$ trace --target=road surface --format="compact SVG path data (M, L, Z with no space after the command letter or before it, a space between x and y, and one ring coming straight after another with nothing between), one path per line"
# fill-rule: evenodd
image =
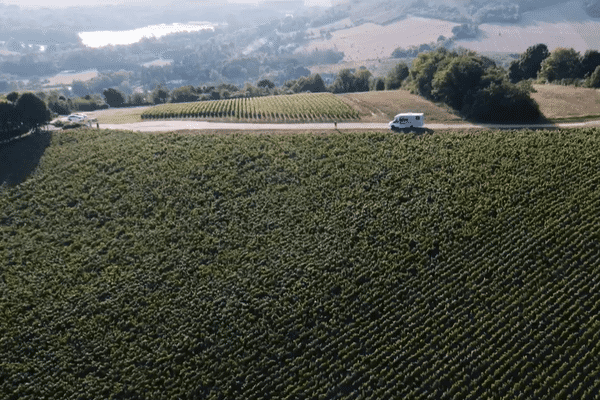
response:
M333 123L274 124L246 123L225 123L201 121L167 120L159 120L120 124L100 124L101 129L119 129L146 132L189 130L329 130L336 130ZM510 129L539 128L567 128L591 126L600 126L600 121L589 121L585 122L577 122L550 124L531 124L511 125L489 124L426 124L423 128L432 130L441 129ZM337 130L376 130L389 129L388 123L383 123L338 122Z

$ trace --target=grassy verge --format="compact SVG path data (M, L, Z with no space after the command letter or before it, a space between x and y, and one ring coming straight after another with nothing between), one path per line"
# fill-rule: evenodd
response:
M0 190L0 397L8 399L61 398L241 398L248 399L279 398L293 394L307 398L354 398L358 392L368 399L482 398L486 397L559 398L566 387L576 399L598 395L600 324L595 317L600 311L600 186L600 139L599 130L442 132L419 136L372 132L273 134L156 134L84 129L53 133L34 175L22 183Z

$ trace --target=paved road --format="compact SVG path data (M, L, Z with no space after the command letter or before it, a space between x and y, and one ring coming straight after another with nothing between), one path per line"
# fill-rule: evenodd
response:
M157 121L147 121L134 123L120 124L100 124L100 128L107 129L119 129L146 132L170 131L185 130L325 130L330 129L334 131L335 127L333 123L276 124L230 123L222 123L202 121L164 120ZM513 125L483 124L426 124L425 129L466 129L479 128L502 129L543 128L565 128L591 126L600 126L600 121L588 121L586 122L578 122L551 124ZM377 130L389 128L387 123L351 123L338 123L336 128L340 130L351 129Z

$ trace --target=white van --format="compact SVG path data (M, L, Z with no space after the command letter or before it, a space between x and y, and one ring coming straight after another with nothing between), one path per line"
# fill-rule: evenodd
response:
M424 113L403 113L395 116L393 121L390 121L389 124L391 130L397 130L405 128L419 127L423 127L424 123Z

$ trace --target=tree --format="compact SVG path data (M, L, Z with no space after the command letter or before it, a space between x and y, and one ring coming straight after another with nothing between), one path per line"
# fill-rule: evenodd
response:
M171 97L170 102L174 103L191 102L197 101L199 97L195 92L193 86L189 85L174 89L171 93Z
M36 129L41 125L51 120L51 114L45 102L32 93L23 93L16 102L15 106L15 110L19 119L26 129Z
M318 73L313 75L299 78L297 82L297 85L292 88L295 92L304 92L309 91L313 93L322 92L326 92L327 90L325 83L322 78Z
M169 90L164 84L160 84L156 86L152 92L152 99L154 104L159 104L166 103L169 96Z
M399 63L388 73L385 79L385 90L393 90L401 88L402 83L409 75L409 69L406 63Z
M413 62L410 71L410 82L411 91L426 98L431 98L432 82L435 74L439 68L443 68L444 65L449 62L451 58L457 56L457 54L444 48L439 48L434 51L426 53L421 53Z
M492 78L492 82L488 85L483 87L475 93L473 100L463 110L462 114L467 118L479 121L492 122L537 122L541 116L538 104L530 97L528 92L511 83L507 79L503 79L499 82Z
M374 79L372 83L372 90L377 91L381 91L385 90L385 81L383 78L379 77L375 79Z
M600 64L600 52L596 50L587 50L583 56L581 60L581 68L579 78L585 78L591 75Z
M330 90L335 93L343 93L369 91L369 85L372 74L366 69L360 69L355 73L348 69L342 69L339 73Z
M120 91L114 88L108 88L103 91L103 93L106 103L111 107L122 107L125 102L125 98L124 94Z
M129 100L128 102L132 105L137 106L141 106L147 104L144 94L140 93L135 93L129 96Z
M455 109L460 111L469 101L466 97L474 94L477 90L483 75L485 71L482 60L474 56L459 57L454 57L449 63L438 69L433 78L432 83L432 89L431 93L434 99L442 101Z
M546 45L544 44L538 44L529 47L519 58L520 59L512 61L509 67L509 78L511 82L516 83L522 80L529 79L536 79L542 63L550 54Z
M594 88L600 88L600 65L596 67L596 68L586 82L586 86Z
M15 103L19 97L19 93L13 91L6 96L7 100L11 102L11 103Z
M579 53L573 49L557 48L543 61L539 75L542 78L550 82L563 79L574 79L579 76L581 67L581 62Z
M354 92L354 76L351 70L347 69L342 69L338 74L332 86L331 91L335 93L343 93Z
M365 68L361 67L355 74L355 82L354 87L355 91L360 92L368 92L370 88L370 80L373 74Z
M0 140L7 139L14 136L13 132L19 124L14 104L5 102L0 102Z
M262 79L257 83L257 87L262 88L268 89L272 89L275 87L275 83L274 83L268 79Z

